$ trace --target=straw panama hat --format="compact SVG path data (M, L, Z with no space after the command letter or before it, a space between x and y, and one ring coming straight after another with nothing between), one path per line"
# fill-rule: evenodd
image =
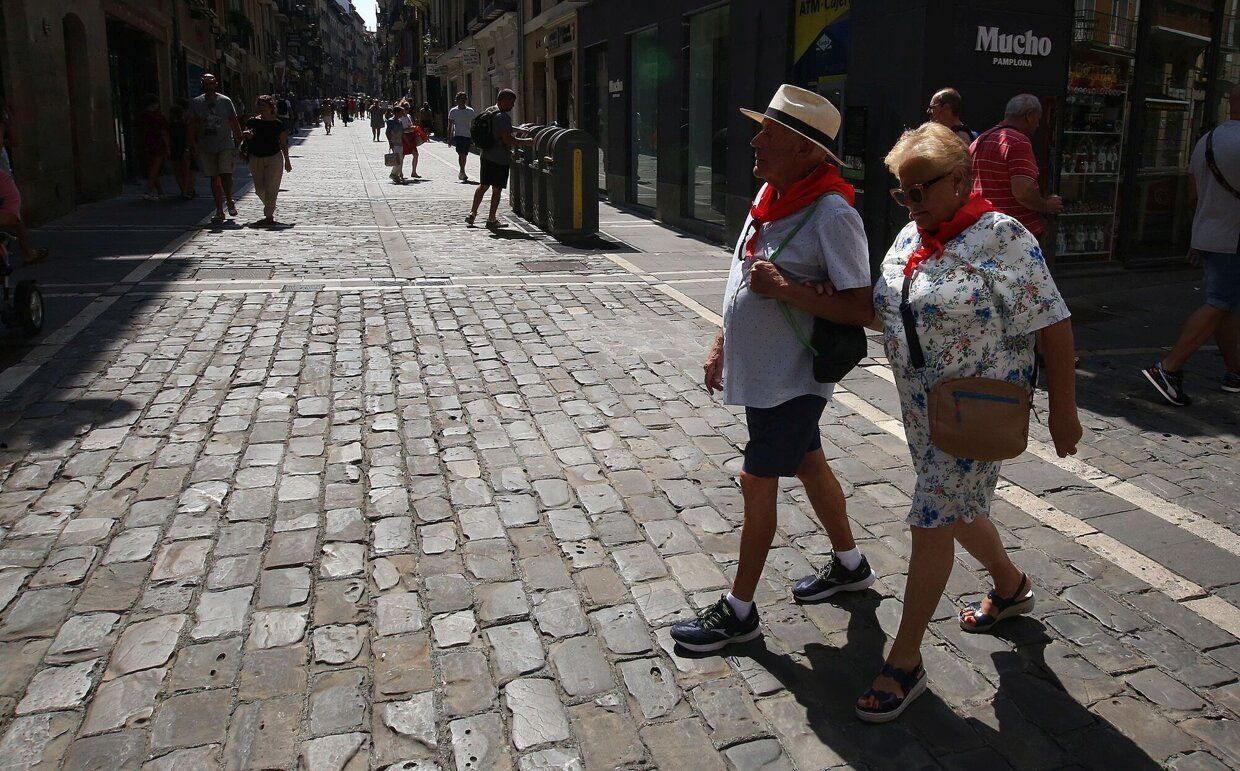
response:
M778 88L764 114L740 107L740 113L760 123L772 120L796 132L822 148L837 165L846 165L828 148L828 143L837 136L841 122L840 113L832 103L822 95L788 84L783 84Z

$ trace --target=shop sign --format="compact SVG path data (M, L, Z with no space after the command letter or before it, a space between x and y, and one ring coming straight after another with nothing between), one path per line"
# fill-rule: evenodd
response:
M618 80L610 80L608 83L608 90L610 94L616 95L621 94L624 90L624 81L616 79Z
M478 66L480 63L480 54L477 48L467 48L462 50L462 61L465 66Z
M799 0L795 6L793 83L815 91L820 86L841 80L847 69L851 0Z
M1048 57L1054 47L1049 37L1036 35L1032 30L1014 34L1002 32L999 27L978 25L977 31L975 51L1014 56L995 56L991 63L1006 66L1032 67L1034 57Z
M1068 36L1071 31L1057 19L1044 14L991 13L963 15L968 23L958 34L957 40L963 50L958 49L957 66L963 70L973 72L982 78L997 77L1011 84L1048 85L1063 81L1067 68Z

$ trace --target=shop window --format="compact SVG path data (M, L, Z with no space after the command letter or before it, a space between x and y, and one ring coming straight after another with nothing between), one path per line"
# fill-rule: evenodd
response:
M606 166L605 157L608 146L607 124L608 120L609 98L606 51L605 46L597 46L585 50L582 74L582 128L597 139L599 151L599 190L606 190Z
M689 53L687 98L688 106L686 168L688 200L687 215L693 218L723 225L724 219L726 181L725 174L728 118L726 97L728 64L728 7L724 6L690 16L688 23Z
M630 100L630 196L635 203L653 208L657 205L658 159L658 88L665 68L658 44L656 26L631 34L630 39L631 92Z

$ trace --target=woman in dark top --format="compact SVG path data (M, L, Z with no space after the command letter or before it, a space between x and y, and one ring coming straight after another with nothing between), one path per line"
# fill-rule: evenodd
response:
M385 129L385 118L384 111L380 104L377 100L373 100L369 107L370 120L373 136L373 141L380 142L380 133Z
M270 95L262 95L256 101L258 116L247 120L243 131L244 151L247 157L255 190L264 206L264 217L253 224L257 226L273 226L277 197L283 173L292 171L288 148L287 131L283 122L276 117L276 103Z
M193 172L191 166L191 155L187 148L188 124L186 116L186 106L183 100L177 100L169 110L168 130L170 142L170 156L173 173L179 187L182 198L189 199L195 197Z
M145 109L139 114L138 119L141 130L143 154L147 168L147 192L144 199L152 201L163 199L164 194L160 177L164 163L169 154L169 140L168 123L161 112L158 98L152 95L147 97Z

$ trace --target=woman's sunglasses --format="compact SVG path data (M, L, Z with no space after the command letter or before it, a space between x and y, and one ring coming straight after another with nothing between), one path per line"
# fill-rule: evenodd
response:
M921 204L924 199L924 194L927 189L942 180L950 176L950 171L925 182L916 184L912 186L907 190L898 187L890 190L890 194L899 205L907 208L910 203L915 204Z

